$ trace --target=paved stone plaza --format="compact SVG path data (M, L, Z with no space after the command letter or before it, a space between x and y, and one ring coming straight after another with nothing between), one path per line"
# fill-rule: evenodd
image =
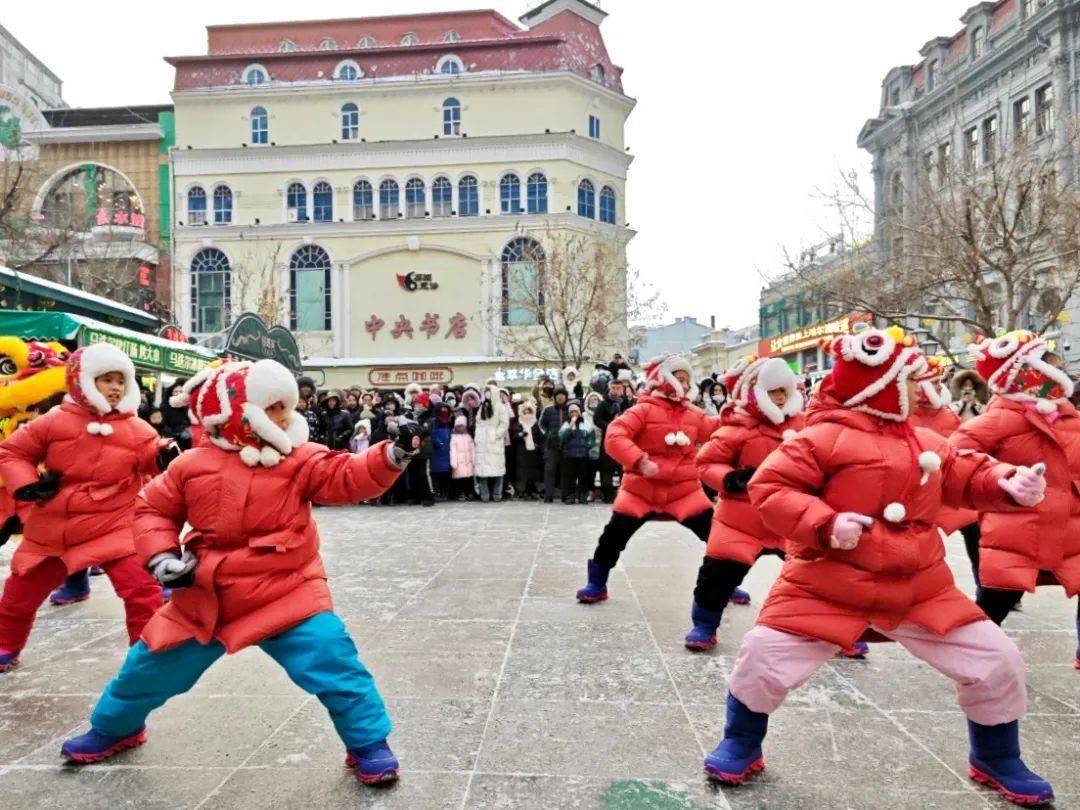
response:
M894 645L874 646L870 661L833 661L774 716L766 750L768 770L744 789L719 791L701 776L701 759L720 737L727 676L738 645L780 564L763 560L748 582L756 605L730 608L714 653L691 656L681 645L702 545L688 532L671 524L647 526L635 539L611 581L609 602L586 608L573 600L596 535L609 514L605 507L460 504L427 509L362 507L318 510L335 601L388 703L397 728L390 741L403 762L402 780L389 789L362 788L343 766L343 751L321 706L296 688L259 649L220 661L193 690L151 717L149 744L102 765L73 769L60 766L60 740L83 728L88 709L126 652L120 609L105 579L96 577L91 601L67 608L45 608L18 670L0 677L0 807L187 808L663 808L1001 808L1009 805L968 783L965 726L947 681ZM1023 732L1028 762L1054 783L1061 808L1080 807L1080 673L1073 670L1075 607L1055 587L1028 598L1008 623L1030 666L1030 712ZM959 543L949 554L962 587L971 590L971 577ZM0 551L5 573L10 546Z

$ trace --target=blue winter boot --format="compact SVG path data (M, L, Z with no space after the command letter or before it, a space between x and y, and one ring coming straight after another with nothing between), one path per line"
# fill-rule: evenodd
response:
M64 606L87 600L90 596L90 589L89 570L85 569L69 576L62 585L51 593L49 599L50 603L55 606Z
M576 597L579 602L589 604L606 600L608 596L606 587L610 569L605 568L590 559L587 566L588 583L585 587L577 591Z
M87 764L102 761L124 750L140 746L146 742L148 736L145 725L133 734L125 737L118 737L101 734L91 729L89 732L66 740L62 745L61 754L70 764Z
M20 651L16 651L0 649L0 673L6 672L18 666L20 659Z
M374 784L398 780L399 762L385 740L358 749L347 751L346 765L353 768L359 781L365 784Z
M738 587L735 587L729 600L730 603L740 605L748 605L751 601L751 597L748 592Z
M730 785L741 784L751 775L764 769L765 765L761 745L767 731L769 714L753 712L733 695L729 693L727 699L727 712L723 741L704 759L704 769L709 778Z
M837 653L837 657L860 660L864 660L869 652L869 647L867 643L862 641L856 641L854 645L850 648L842 649Z
M1019 732L1018 721L990 726L981 725L969 720L968 725L970 747L969 762L969 778L994 789L1014 803L1027 806L1040 806L1051 803L1055 796L1049 783L1028 769L1020 757Z
M723 612L707 610L699 605L695 600L693 604L691 616L693 623L693 628L685 637L684 644L687 649L694 651L705 651L715 646L716 642L716 632L722 618Z

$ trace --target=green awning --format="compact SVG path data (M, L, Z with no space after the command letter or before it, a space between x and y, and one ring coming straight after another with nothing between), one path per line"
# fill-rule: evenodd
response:
M134 364L142 370L161 371L183 377L190 377L218 358L217 354L207 349L103 323L87 317L67 313L0 310L0 335L14 335L24 339L75 341L80 346L103 342L114 344L131 358Z
M160 319L148 313L127 305L59 283L24 273L17 272L0 264L0 307L22 311L35 312L47 311L62 314L73 314L103 320L123 327L155 331L161 324Z

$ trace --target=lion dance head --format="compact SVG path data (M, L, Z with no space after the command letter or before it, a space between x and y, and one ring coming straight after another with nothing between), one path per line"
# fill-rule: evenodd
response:
M15 336L0 336L0 442L12 434L17 427L37 413L52 406L66 391L65 367L70 353L61 343L53 342L25 341Z

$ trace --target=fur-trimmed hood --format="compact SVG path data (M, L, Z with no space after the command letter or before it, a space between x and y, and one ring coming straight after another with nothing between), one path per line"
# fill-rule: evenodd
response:
M80 349L73 353L68 361L66 370L68 397L77 404L100 416L106 416L114 410L96 387L95 379L112 371L122 373L126 391L114 411L124 414L135 414L141 399L132 361L119 348L108 343L97 343Z

